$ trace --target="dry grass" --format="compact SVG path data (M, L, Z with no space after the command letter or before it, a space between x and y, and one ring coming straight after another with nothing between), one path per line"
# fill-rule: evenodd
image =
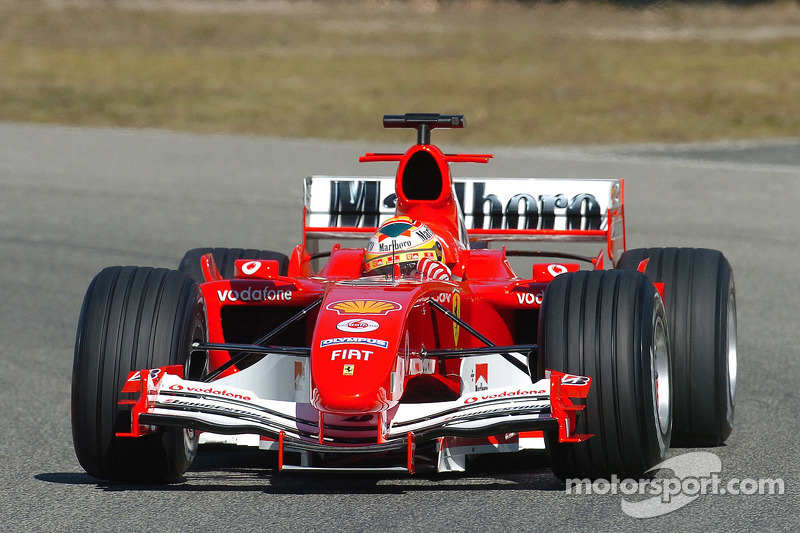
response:
M72 1L0 0L0 120L135 127L283 136L403 141L408 134L380 130L381 114L423 111L466 114L469 128L452 135L459 143L501 145L673 141L800 136L800 3L782 2L748 8L669 5L642 11L592 4L524 5L501 2L284 2L265 0Z

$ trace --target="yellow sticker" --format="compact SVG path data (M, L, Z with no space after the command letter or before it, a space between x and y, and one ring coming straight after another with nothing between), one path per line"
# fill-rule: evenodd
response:
M460 319L461 315L460 295L458 292L454 292L452 297L453 303L453 314ZM459 323L453 322L454 345L457 345L458 343L460 328Z
M354 370L355 366L351 364L347 364L349 365L344 365L343 371L343 375L350 376L354 375Z

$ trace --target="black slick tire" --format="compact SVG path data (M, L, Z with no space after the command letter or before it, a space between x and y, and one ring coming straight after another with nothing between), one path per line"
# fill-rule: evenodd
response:
M197 285L188 275L177 271L138 267L109 267L98 273L88 288L80 315L73 363L71 417L74 447L78 460L87 473L98 479L136 483L167 483L177 481L189 467L197 448L196 432L179 428L161 428L154 433L139 438L117 437L115 433L131 431L130 405L118 405L121 399L134 399L133 395L120 393L129 372L169 365L184 365L184 375L193 380L202 376L203 365L193 366L192 342L206 340L206 321L204 304Z
M667 319L674 358L674 415L673 446L685 447L716 446L723 444L733 429L737 372L736 313L735 290L732 269L724 255L717 250L684 248L652 248L629 250L622 255L617 268L635 270L643 260L649 259L645 273L652 282L664 284L664 299L667 312Z
M671 363L663 303L653 284L637 271L584 271L557 276L547 288L540 313L538 375L543 378L547 369L591 377L592 381L589 394L585 401L586 408L578 413L575 432L595 435L586 441L577 443L559 443L557 433L545 432L546 443L555 475L563 480L571 478L608 479L615 475L622 479L638 479L664 459L669 446L672 428L671 403Z

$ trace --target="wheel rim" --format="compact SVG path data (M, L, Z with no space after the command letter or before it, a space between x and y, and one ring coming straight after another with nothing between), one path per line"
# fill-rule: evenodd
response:
M733 292L730 293L728 305L727 328L726 343L727 341L727 364L728 374L729 396L731 406L735 405L735 397L738 365L737 342L737 326L735 298Z
M665 435L669 430L671 419L670 371L669 354L667 343L667 336L663 318L659 316L656 320L654 334L652 351L653 379L653 393L656 418L661 435Z

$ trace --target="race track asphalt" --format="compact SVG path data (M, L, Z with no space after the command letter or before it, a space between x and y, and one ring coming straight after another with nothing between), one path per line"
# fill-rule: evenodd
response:
M70 393L73 341L83 293L94 275L105 266L122 264L176 267L185 250L200 246L235 246L290 251L301 235L302 178L312 174L392 175L392 164L358 164L357 157L366 151L399 148L358 143L175 134L163 132L55 127L0 123L0 457L0 531L421 531L798 530L800 498L800 366L798 362L800 183L800 140L683 146L551 147L531 149L498 148L488 166L462 165L454 169L458 176L625 177L628 247L681 246L720 248L734 267L738 301L739 374L735 430L725 446L706 450L721 460L721 480L781 480L784 494L703 494L679 509L656 518L638 519L623 513L623 502L645 500L640 494L567 494L539 454L480 462L464 475L358 476L275 474L261 454L203 450L181 483L164 487L101 483L82 472L73 452L70 424ZM433 135L446 147L458 134ZM669 456L679 457L692 450L676 449Z

